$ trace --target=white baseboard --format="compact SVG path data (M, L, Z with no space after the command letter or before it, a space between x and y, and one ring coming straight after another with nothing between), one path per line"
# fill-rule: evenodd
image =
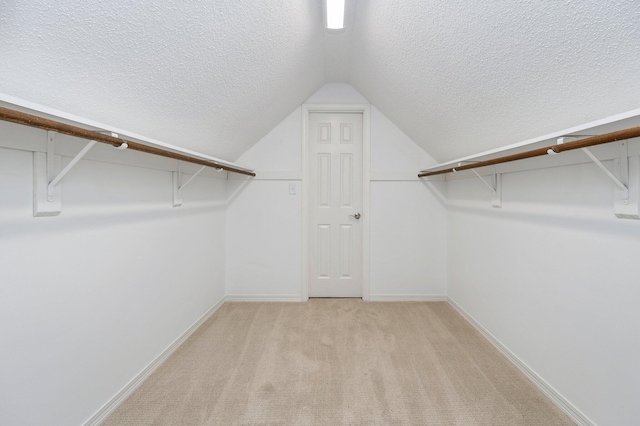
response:
M228 302L301 302L302 300L300 295L296 294L277 294L273 295L263 294L228 294L225 300ZM371 295L369 301L375 302L376 301L447 301L447 295L436 295L390 294L382 294L380 295Z
M121 403L125 401L170 355L201 325L216 311L225 303L225 297L223 297L197 320L180 336L172 343L146 367L90 418L84 424L84 426L95 426L99 425L107 419L109 415L115 411Z
M446 295L434 295L412 294L371 294L369 300L369 301L374 302L379 302L386 301L384 302L399 301L421 301L438 302L447 301L448 299Z
M225 299L228 302L298 302L302 301L300 294L276 294L272 295L266 294L228 294Z
M591 420L572 404L526 364L521 360L484 327L472 316L467 312L450 297L446 297L449 304L455 309L491 343L520 371L544 394L576 423L581 426L597 426Z

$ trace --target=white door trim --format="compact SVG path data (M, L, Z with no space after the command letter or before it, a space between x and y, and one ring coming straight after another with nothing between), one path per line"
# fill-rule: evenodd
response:
M363 170L362 177L363 181L362 248L362 299L366 301L370 300L370 261L369 252L370 238L369 234L370 228L370 104L302 104L302 167L301 226L301 301L307 301L309 292L308 284L309 256L308 244L309 240L309 167L307 155L309 114L317 112L329 113L360 112L363 117Z

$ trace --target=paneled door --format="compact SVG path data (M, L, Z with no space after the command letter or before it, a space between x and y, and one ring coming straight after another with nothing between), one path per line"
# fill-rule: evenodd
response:
M363 152L363 113L309 113L308 139L309 190L309 297L362 297L362 214L363 198L362 194Z

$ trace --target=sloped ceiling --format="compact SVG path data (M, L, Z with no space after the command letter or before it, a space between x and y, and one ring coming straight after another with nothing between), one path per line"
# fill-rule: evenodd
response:
M74 1L0 0L0 92L228 160L235 160L326 82L349 82L430 154L441 161L501 146L640 107L640 2L635 0L493 1L347 0L346 31L328 34L324 29L322 0L183 1L97 0Z
M348 81L437 160L444 161L521 141L640 107L640 0L534 0L488 1L453 0L439 1L407 0L398 1L371 0L358 3Z
M308 97L325 83L324 48L324 32L322 20L322 4L319 0L291 1L256 0L196 1L170 0L61 0L0 0L0 92L166 142L232 161L255 143Z

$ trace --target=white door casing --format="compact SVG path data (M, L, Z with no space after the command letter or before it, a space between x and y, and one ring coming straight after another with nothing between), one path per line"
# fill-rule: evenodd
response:
M363 263L365 225L368 214L363 197L368 185L364 185L364 111L343 112L339 111L319 112L308 110L303 118L305 123L305 178L306 199L303 211L308 220L303 230L307 243L302 247L307 249L307 278L309 297L357 297L368 296L368 288L365 284Z

